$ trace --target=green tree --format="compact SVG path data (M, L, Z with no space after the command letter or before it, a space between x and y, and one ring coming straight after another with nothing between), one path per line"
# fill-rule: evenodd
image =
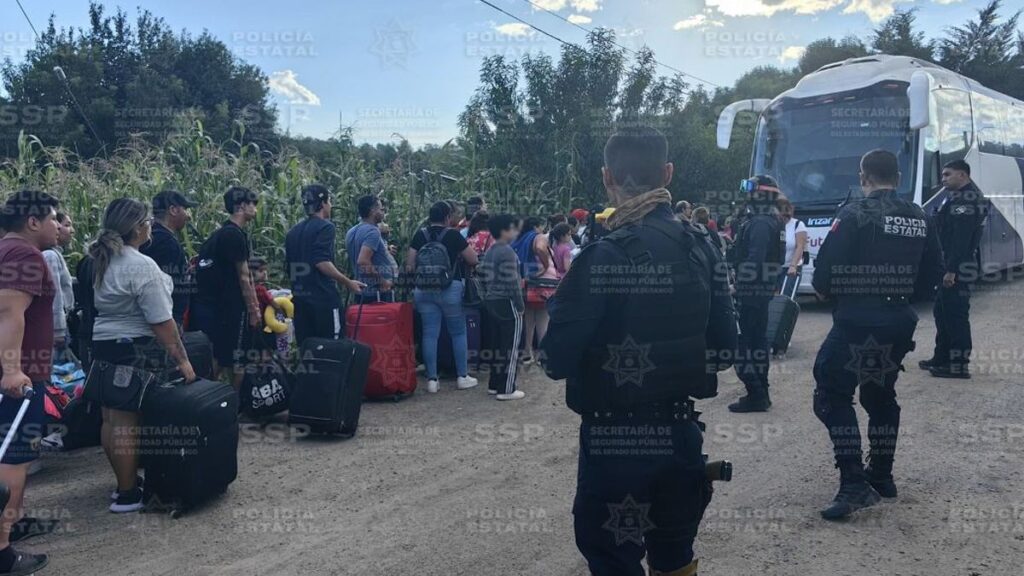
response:
M1024 97L1020 90L1021 83L1020 79L1023 42L1017 29L1020 11L1001 22L999 12L1001 0L993 0L979 11L977 20L969 21L965 25L951 28L946 38L942 39L939 45L940 63L947 68L976 80L989 87L1002 92L1007 92L1019 98Z
M824 65L844 60L850 58L855 58L869 55L868 49L858 37L848 36L838 41L829 37L812 42L808 45L798 64L798 69L802 76L814 72Z
M934 61L935 41L926 39L924 32L913 30L916 18L916 8L906 10L897 10L876 29L871 38L871 49L877 53L908 56L928 61Z
M53 14L35 46L18 65L6 59L0 74L8 98L4 105L8 113L0 119L0 156L16 155L17 134L23 131L39 136L45 143L70 147L84 157L109 153L136 137L156 143L190 120L201 119L206 134L215 140L272 143L278 113L268 99L268 80L259 69L237 60L223 43L204 32L196 38L185 32L175 36L163 19L141 9L133 25L121 9L108 16L101 4L89 4L89 25L84 28L57 28ZM71 93L77 98L81 113L73 104Z

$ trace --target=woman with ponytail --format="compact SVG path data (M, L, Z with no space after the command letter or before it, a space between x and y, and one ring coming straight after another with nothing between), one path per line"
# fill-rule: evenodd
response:
M138 248L150 240L153 220L146 205L134 199L123 198L112 201L106 208L101 233L89 248L94 270L94 299L96 314L93 337L94 372L102 362L107 366L129 366L160 372L164 367L162 357L158 366L152 364L154 343L172 359L186 382L193 382L196 377L183 346L173 315L172 291L174 283L151 258L140 253ZM142 378L128 377L131 371L109 370L112 376L99 379L96 386L88 386L88 396L100 404L103 418L102 445L117 477L117 489L112 495L111 511L117 513L137 511L143 507L141 478L137 477L140 411L145 385Z

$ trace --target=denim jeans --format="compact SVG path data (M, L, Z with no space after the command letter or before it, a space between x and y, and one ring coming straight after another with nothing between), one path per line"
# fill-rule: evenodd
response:
M464 286L463 280L456 280L446 289L441 292L415 289L413 293L416 309L422 319L422 351L428 379L438 379L437 353L442 319L447 323L448 332L451 336L457 374L457 376L468 376L468 350L466 320L462 305Z

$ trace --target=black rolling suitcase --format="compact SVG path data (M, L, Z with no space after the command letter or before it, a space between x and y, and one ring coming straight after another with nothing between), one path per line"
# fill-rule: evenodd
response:
M238 419L238 395L230 385L208 380L198 380L190 384L166 384L149 387L142 405L143 429L141 452L145 476L144 492L147 509L166 510L175 516L224 492L237 475Z
M767 340L773 355L778 356L784 356L788 350L790 343L800 311L800 307L798 303L784 295L779 295L772 298L769 304L768 317Z
M289 407L289 424L309 426L312 431L322 433L334 433L352 436L356 433L371 355L370 347L350 339L335 339L307 338L302 345Z

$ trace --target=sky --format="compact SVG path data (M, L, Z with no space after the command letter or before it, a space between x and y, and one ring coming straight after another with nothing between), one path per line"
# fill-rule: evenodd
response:
M111 11L120 6L133 17L140 6L165 19L174 31L209 32L223 41L238 56L267 73L274 101L279 105L281 128L296 136L331 137L343 126L352 127L357 142L396 142L404 138L412 144L443 143L458 134L457 118L478 85L480 60L495 53L514 58L541 51L557 57L561 44L477 0L144 0L100 0ZM794 66L804 46L820 37L854 35L866 39L875 25L898 8L918 8L918 27L932 38L973 17L986 0L489 0L492 4L570 43L582 43L587 32L542 10L546 8L583 27L608 27L617 30L619 43L633 51L647 44L660 62L714 85L731 85L741 74L758 65ZM0 0L0 56L18 61L34 43L31 30L14 0ZM88 21L87 0L21 0L37 29L44 27L51 12L60 26L84 26ZM1017 3L1004 1L1004 13Z

